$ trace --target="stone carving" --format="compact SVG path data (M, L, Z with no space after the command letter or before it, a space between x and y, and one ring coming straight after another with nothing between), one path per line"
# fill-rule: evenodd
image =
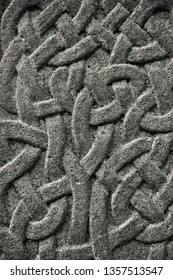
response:
M1 22L1 41L3 54L0 64L0 240L0 259L172 259L173 217L173 97L172 93L173 83L173 62L172 58L173 40L172 1L166 0L151 1L147 0L80 0L13 0L4 12Z

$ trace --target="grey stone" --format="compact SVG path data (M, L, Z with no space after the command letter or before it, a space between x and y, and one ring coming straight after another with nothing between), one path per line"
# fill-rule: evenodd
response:
M69 260L152 259L173 259L173 177L172 173L173 161L173 100L172 96L173 80L173 62L172 58L173 48L173 1L167 0L24 0L4 1L0 2L1 31L0 36L1 45L0 56L0 220L0 259Z

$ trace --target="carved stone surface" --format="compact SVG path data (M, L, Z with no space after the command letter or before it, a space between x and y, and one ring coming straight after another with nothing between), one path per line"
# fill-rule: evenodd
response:
M173 67L173 0L167 0L31 0L13 0L4 12L1 22L1 42L3 55L0 64L0 254L0 259L173 259L173 252Z

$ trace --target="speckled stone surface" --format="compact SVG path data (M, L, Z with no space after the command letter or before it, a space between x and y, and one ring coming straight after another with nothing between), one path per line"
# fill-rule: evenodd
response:
M74 260L95 259L173 259L173 91L173 0L39 0L1 1L0 8L1 25L0 102L0 259L33 259L37 260L52 259L70 259Z

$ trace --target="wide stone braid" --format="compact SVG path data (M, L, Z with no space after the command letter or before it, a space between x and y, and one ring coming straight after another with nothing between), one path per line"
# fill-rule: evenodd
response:
M173 0L163 0L53 0L13 0L6 9L1 22L1 40L3 55L0 64L0 241L0 259L168 259L173 259L173 92L173 19Z

